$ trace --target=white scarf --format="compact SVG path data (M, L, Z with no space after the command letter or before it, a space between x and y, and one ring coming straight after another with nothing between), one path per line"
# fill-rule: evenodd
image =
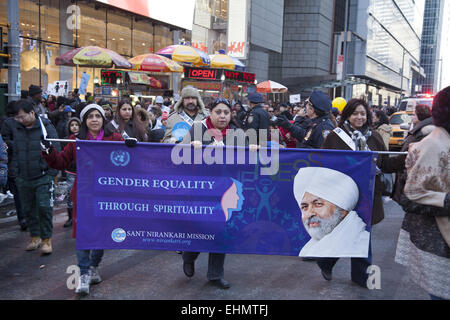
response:
M366 225L355 211L351 211L334 229L333 231L325 236L320 241L313 238L301 249L299 256L304 257L357 257L364 258L368 257L368 253L370 233L365 230Z

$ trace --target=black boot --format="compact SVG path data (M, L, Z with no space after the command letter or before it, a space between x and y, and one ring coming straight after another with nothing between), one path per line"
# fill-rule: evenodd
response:
M69 208L67 209L68 213L68 219L64 225L64 228L67 228L72 226L72 208Z
M27 224L25 220L25 219L21 220L20 219L19 226L20 224L21 231L26 231L27 229Z

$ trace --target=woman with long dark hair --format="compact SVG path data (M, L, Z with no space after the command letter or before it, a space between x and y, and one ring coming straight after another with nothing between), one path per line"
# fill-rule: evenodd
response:
M135 138L141 142L147 142L149 138L145 125L141 119L137 116L135 111L131 104L130 100L124 99L119 102L114 119L106 125L105 130L109 132L116 132L121 134L124 139L129 138Z
M361 99L352 99L347 104L342 113L338 128L330 132L322 145L322 149L354 150L355 151L387 151L382 138L377 131L372 130L372 114L366 101ZM367 279L368 275L366 272L372 261L371 245L369 243L369 253L368 258L351 258L351 275L352 281L363 287L367 287ZM372 219L371 224L374 225L380 222L384 219L384 210L382 200L383 183L381 182L380 171L376 178L374 195L373 200ZM329 281L332 279L332 269L339 258L318 258L317 262L322 272L323 277ZM382 167L384 156L379 156L377 163L378 169Z
M93 140L104 141L123 141L121 135L115 132L107 133L104 126L105 120L104 110L99 105L91 104L84 107L80 114L81 120L81 125L80 130L77 136L73 135L69 139ZM101 279L97 269L104 252L103 250L76 250L78 264L80 271L80 278L76 289L76 293L83 294L89 294L89 285L100 283ZM58 153L55 148L50 142L44 140L42 142L46 149L41 154L50 167L60 170L65 170L69 168L72 163L76 162L76 143L72 142L68 143L62 151ZM76 205L77 201L76 194L76 189L77 181L75 180L71 193L73 204L72 218L73 236L76 237Z

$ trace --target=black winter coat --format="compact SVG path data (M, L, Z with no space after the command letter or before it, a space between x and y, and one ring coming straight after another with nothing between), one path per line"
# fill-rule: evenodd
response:
M50 168L42 157L40 144L42 133L39 119L37 119L31 128L26 128L17 121L13 124L12 133L13 138L12 142L13 152L12 165L17 173L17 177L27 180L36 179L48 174L55 177L58 171ZM48 119L41 118L44 125L47 131L48 138L58 139L58 136L54 127ZM56 149L60 152L60 146L58 142L52 142Z

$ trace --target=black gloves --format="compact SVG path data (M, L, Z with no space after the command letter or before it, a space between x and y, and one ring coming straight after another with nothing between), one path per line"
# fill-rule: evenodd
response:
M40 140L41 150L45 152L46 154L50 154L52 147L52 143L49 141L47 139L46 141L42 135Z
M129 147L135 147L137 143L138 140L135 138L126 138L125 141L126 146Z
M450 212L447 205L445 202L444 206L447 206L443 208L427 205L419 204L410 200L402 193L400 197L399 202L405 212L413 214L418 214L426 216L449 216Z
M278 126L280 126L286 129L289 129L292 125L287 117L283 115L279 115L278 118L276 122Z

